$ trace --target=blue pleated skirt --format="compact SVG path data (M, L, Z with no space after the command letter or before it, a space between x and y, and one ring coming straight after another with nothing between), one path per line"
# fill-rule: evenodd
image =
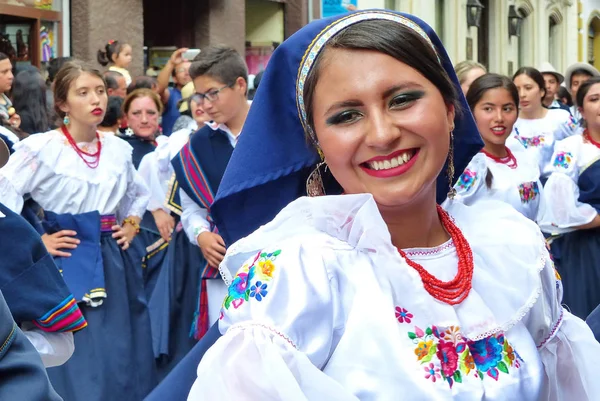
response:
M159 380L165 377L178 362L192 349L197 342L190 334L191 328L198 303L201 270L205 263L204 258L199 248L190 243L184 231L174 232L173 237L167 249L165 259L151 297L149 303L151 318L154 354L156 358Z
M151 329L147 302L144 290L142 267L136 252L122 251L109 233L102 235L101 246L104 268L107 297L101 306L94 308L80 305L88 324L87 328L75 334L75 352L69 361L62 366L48 369L48 373L55 390L67 401L97 401L120 400L135 401L142 400L158 384L152 349Z
M563 302L573 314L585 320L590 313L600 304L600 229L593 229L589 230L578 230L564 235L554 240L551 246L552 252L555 258L557 271L561 275L564 293Z

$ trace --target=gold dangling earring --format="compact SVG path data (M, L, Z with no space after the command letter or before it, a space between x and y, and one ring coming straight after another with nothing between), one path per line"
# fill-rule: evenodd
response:
M453 199L456 195L456 190L454 187L454 176L455 172L454 161L454 136L453 131L454 127L452 127L450 134L450 141L449 152L448 157L447 172L449 183L449 191L447 195L449 199Z
M307 196L312 197L322 196L325 195L325 190L323 181L320 169L323 165L327 166L326 162L324 161L324 157L320 148L316 148L321 158L321 162L317 164L316 168L311 172L306 182L306 190Z

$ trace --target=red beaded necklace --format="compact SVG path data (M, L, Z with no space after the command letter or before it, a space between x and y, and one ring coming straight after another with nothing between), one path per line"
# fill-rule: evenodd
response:
M497 163L502 164L506 164L509 168L513 169L517 168L517 161L514 155L508 147L505 147L506 153L507 151L507 156L503 157L499 157L495 156L483 149L480 151L483 153L488 157L493 160Z
M445 282L438 279L425 270L422 266L408 258L404 250L398 249L401 256L405 259L407 263L419 273L425 288L428 293L436 299L450 305L456 305L461 303L468 295L472 287L473 266L473 255L469 244L460 230L454 223L448 213L438 205L437 210L443 226L450 235L456 248L458 257L458 271L455 277L451 281Z
M102 146L98 132L96 132L96 137L98 145L98 150L94 153L90 153L85 151L78 147L78 146L65 125L60 128L71 146L75 151L78 155L88 167L94 169L98 167L99 163ZM88 161L84 156L84 155L94 159L92 161Z
M584 139L591 143L592 144L597 147L600 148L600 143L594 140L589 133L590 132L586 129L583 134Z

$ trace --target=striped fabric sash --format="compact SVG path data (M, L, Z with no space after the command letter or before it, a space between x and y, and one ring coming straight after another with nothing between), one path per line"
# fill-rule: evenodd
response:
M203 170L197 158L191 149L190 142L188 142L180 151L182 167L188 185L196 202L210 212L210 208L214 200L214 193L211 188L206 175Z
M112 227L116 225L117 225L116 215L102 215L100 218L100 227L101 233L107 233L112 232Z
M39 319L33 322L38 327L42 330L48 332L73 332L78 331L86 327L87 323L81 311L72 295L58 305Z

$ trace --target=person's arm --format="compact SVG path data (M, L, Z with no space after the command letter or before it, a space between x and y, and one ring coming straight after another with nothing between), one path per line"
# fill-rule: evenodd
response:
M180 64L184 61L182 56L184 52L188 50L187 48L180 48L175 51L171 56L169 60L163 69L162 69L157 77L157 93L159 93L164 104L168 103L170 95L168 88L169 86L169 82L173 72L177 67Z

